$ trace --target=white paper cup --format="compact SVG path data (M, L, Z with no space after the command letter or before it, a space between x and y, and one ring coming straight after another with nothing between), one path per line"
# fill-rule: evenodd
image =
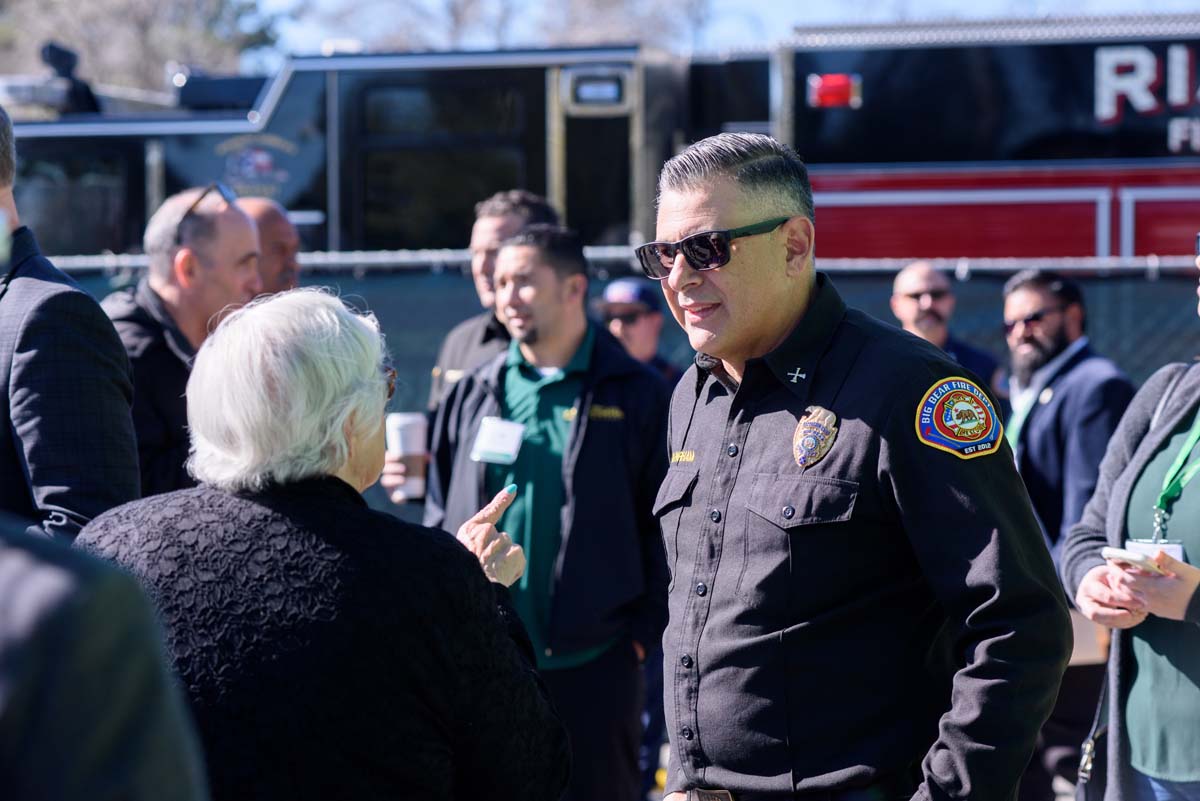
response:
M426 485L425 475L427 462L427 437L428 421L425 413L391 413L386 416L385 423L386 446L389 454L399 459L405 466L405 483L398 489L409 499L421 498L425 495Z

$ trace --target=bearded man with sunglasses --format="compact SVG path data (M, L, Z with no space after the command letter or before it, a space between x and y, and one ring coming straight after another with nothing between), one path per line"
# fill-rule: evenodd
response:
M1052 271L1026 270L1011 277L1004 286L1004 330L1011 357L1010 393L1013 410L1005 431L1056 565L1068 532L1082 517L1084 508L1095 492L1106 447L1134 393L1134 386L1116 364L1091 350L1086 333L1086 309L1079 285ZM1064 678L1058 700L1038 739L1034 757L1021 782L1020 801L1054 801L1054 776L1076 782L1081 746L1090 729L1105 674L1103 650L1095 645L1094 626L1077 614L1078 652Z
M658 241L637 249L644 272L662 281L665 300L699 355L674 392L669 423L670 467L654 503L671 571L668 628L664 636L665 705L671 744L667 799L874 801L963 798L1010 801L1056 693L1072 642L1066 602L1006 444L993 397L939 350L845 305L829 277L815 272L812 194L804 165L792 150L761 134L723 134L696 143L669 161L659 177Z
M134 384L133 422L136 431L143 497L189 487L195 483L185 468L189 445L185 392L196 351L226 312L250 301L264 289L258 270L259 240L255 222L237 205L237 198L224 184L216 183L170 196L149 219L143 241L150 269L134 288L109 295L101 304L116 328L133 368Z

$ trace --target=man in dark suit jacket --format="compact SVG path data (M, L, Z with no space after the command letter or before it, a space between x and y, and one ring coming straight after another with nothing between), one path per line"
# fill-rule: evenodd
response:
M1010 398L1013 410L1006 432L1056 565L1068 531L1080 518L1097 485L1100 464L1110 439L1135 391L1130 381L1113 362L1091 351L1086 335L1086 311L1082 294L1077 284L1049 271L1028 270L1013 276L1004 287L1004 321L1011 362ZM1103 664L1072 664L1064 677L1058 701L1040 736L1034 758L1022 780L1020 801L1052 801L1055 795L1051 785L1054 774L1074 782L1080 744L1087 734L1103 679ZM1092 633L1086 624L1077 630Z
M201 801L207 797L202 758L182 696L165 663L160 631L151 608L131 577L78 551L26 535L2 522L0 526L0 792L6 800L71 801L78 799L128 799L132 801Z
M85 523L106 510L139 496L139 474L131 411L133 393L129 363L111 323L94 299L41 255L32 231L20 224L13 193L15 154L12 122L0 108L0 207L12 239L11 256L0 280L0 397L7 424L0 428L0 509L23 520L32 534L71 540Z

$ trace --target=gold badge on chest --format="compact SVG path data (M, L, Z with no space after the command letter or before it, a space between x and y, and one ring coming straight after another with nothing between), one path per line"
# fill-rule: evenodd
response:
M823 458L832 448L838 432L836 415L821 406L809 406L797 424L793 438L793 453L796 463L802 468L813 466Z

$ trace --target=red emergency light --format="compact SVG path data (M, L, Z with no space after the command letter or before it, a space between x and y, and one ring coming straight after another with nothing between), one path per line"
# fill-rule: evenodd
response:
M831 73L827 74L810 74L807 79L807 105L811 108L847 108L856 109L862 106L862 80L859 74Z

